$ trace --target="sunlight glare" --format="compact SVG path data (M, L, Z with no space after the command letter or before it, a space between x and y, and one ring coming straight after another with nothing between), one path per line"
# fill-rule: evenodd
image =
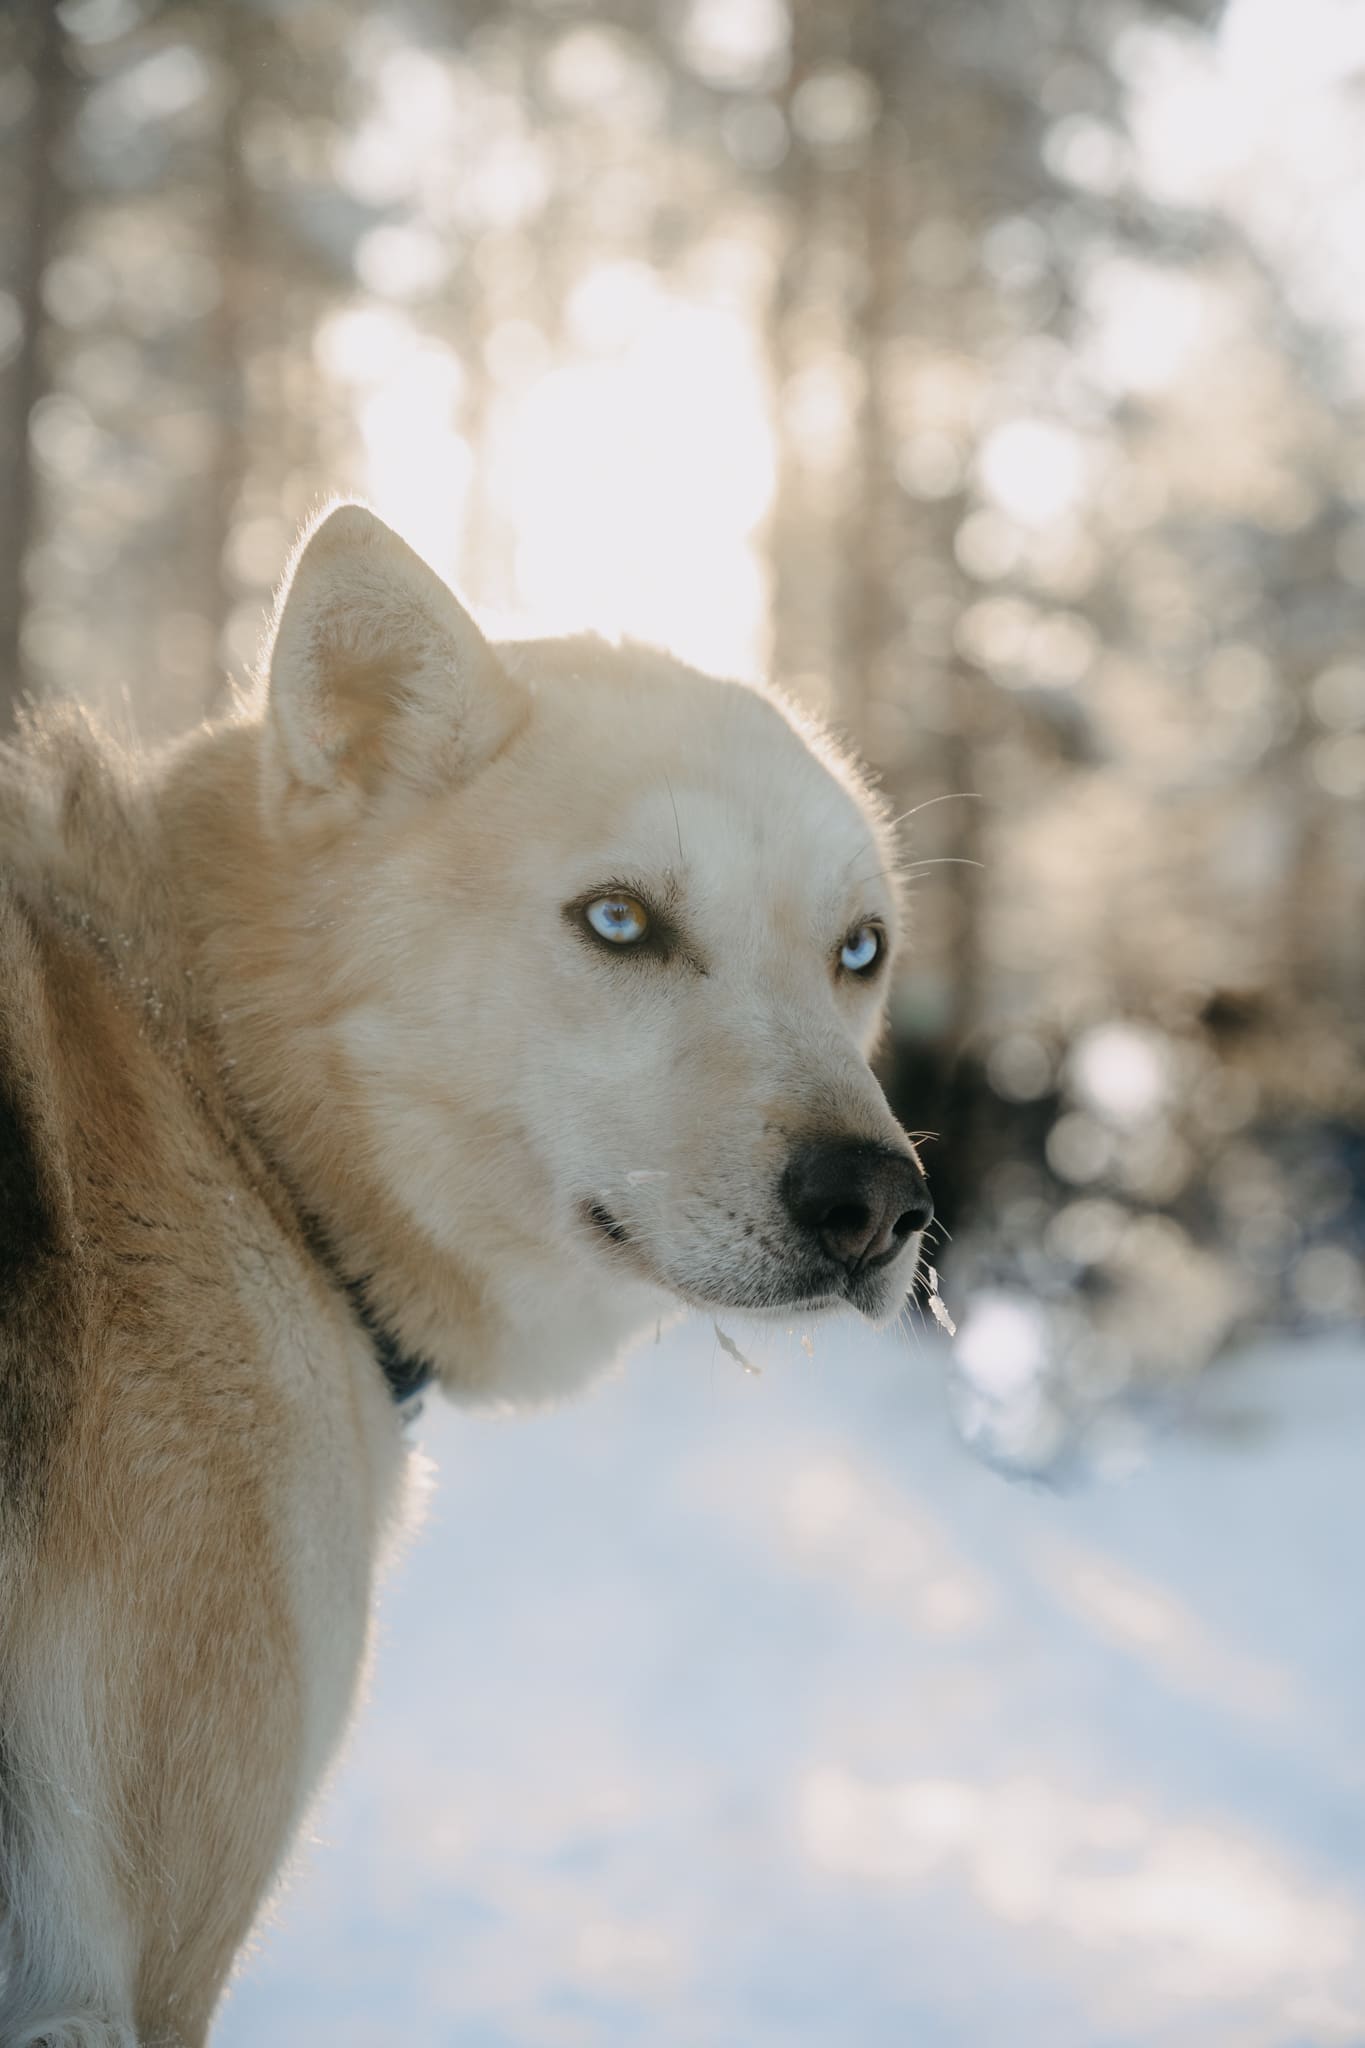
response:
M1086 353L1106 385L1117 393L1155 394L1176 382L1194 360L1216 353L1225 342L1230 313L1216 288L1180 269L1109 256L1094 264L1084 286L1084 306L1090 332Z
M1087 1029L1075 1042L1067 1066L1072 1085L1085 1106L1107 1123L1122 1128L1134 1128L1152 1118L1162 1107L1171 1087L1168 1049L1158 1034L1126 1021L1114 1020Z
M1256 252L1284 277L1296 313L1341 328L1356 341L1360 379L1365 381L1365 321L1361 313L1364 269L1358 223L1365 194L1365 130L1360 123L1357 80L1365 63L1365 13L1354 0L1305 0L1290 9L1279 0L1232 0L1212 37L1179 26L1138 24L1124 30L1115 43L1115 62L1126 84L1124 124L1132 143L1136 180L1148 196L1167 206L1222 209L1248 234Z
M454 576L458 565L474 461L468 441L456 428L466 390L464 374L455 354L421 333L405 315L393 310L362 306L333 313L321 324L315 338L315 355L325 374L345 387L359 427L361 451L354 487L441 575Z
M780 84L787 73L791 35L791 17L787 0L693 0L682 25L681 42L686 55L695 70L711 84L733 91L759 91Z
M987 494L1007 514L1027 527L1046 527L1076 510L1085 493L1088 481L1086 451L1077 436L1065 427L1045 419L1023 418L1003 422L985 437L978 460L980 479Z
M593 630L661 645L705 669L754 678L765 664L768 591L758 531L774 494L776 459L764 367L754 329L738 315L669 295L638 265L615 264L588 271L570 297L571 327L584 354L531 375L496 380L482 442L488 500L512 539L514 587L473 594L494 601L508 628L539 633ZM352 484L440 573L457 579L475 458L462 427L467 378L456 356L396 307L370 304L335 312L317 330L315 356L358 422L361 445Z
M590 629L652 641L705 668L749 676L761 671L765 654L766 584L755 533L773 497L775 458L762 365L752 330L735 316L659 292L641 312L639 278L616 270L610 277L585 279L574 298L583 322L598 331L639 313L636 334L610 359L562 363L523 392L499 397L490 434L489 493L516 533L516 601L538 631Z

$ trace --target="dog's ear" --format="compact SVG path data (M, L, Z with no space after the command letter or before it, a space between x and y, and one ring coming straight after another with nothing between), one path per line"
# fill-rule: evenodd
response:
M525 716L526 691L505 673L480 629L446 585L405 543L365 507L348 503L332 509L303 538L280 591L268 655L270 747L283 784L319 794L376 793L392 783L428 790L460 781L498 750Z

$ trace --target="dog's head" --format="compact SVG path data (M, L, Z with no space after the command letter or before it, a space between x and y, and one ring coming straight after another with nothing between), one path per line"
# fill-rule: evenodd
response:
M879 1320L900 1307L931 1206L918 1162L867 1065L882 1015L898 925L889 843L878 810L849 766L764 693L704 677L657 653L585 639L490 645L447 588L370 513L343 506L308 538L282 595L271 661L264 803L283 859L306 871L308 916L335 939L317 971L318 1044L350 1105L364 1104L363 1152L435 1244L495 1259L501 1246L535 1244L548 1269L575 1265L714 1309L804 1312L846 1303Z

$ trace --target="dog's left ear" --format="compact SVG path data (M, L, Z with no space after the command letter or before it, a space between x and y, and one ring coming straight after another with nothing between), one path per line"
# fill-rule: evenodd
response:
M273 754L284 783L320 795L377 794L390 782L421 789L449 786L471 773L502 746L526 714L526 690L506 674L477 625L443 581L394 533L362 505L336 506L304 537L279 595L269 656L269 722Z

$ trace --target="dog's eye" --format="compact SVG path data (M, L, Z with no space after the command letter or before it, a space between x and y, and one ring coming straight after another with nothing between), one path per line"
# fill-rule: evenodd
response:
M869 923L857 927L846 939L839 956L839 965L850 973L865 975L880 961L885 948L885 935L879 926Z
M600 896L585 907L584 915L592 930L601 938L616 946L632 946L644 938L649 928L648 914L639 900L624 894Z

